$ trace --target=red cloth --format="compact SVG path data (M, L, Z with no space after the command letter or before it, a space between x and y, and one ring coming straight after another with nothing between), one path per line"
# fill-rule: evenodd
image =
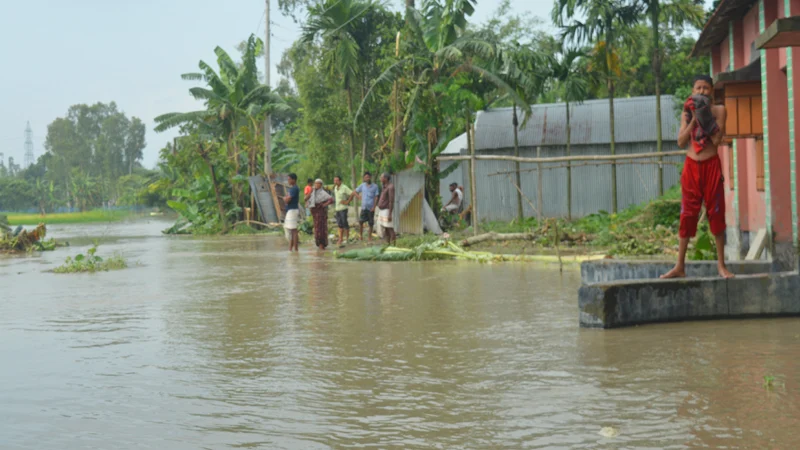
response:
M692 117L697 118L697 123L691 133L693 148L696 153L702 151L711 140L711 137L718 132L720 128L712 114L710 99L702 95L693 95L686 100L684 107L687 123L691 121Z
M697 228L701 207L704 201L712 235L717 236L724 232L726 227L725 214L724 183L720 158L716 155L708 160L699 162L687 157L681 177L682 197L679 234L680 238L690 238L696 235Z

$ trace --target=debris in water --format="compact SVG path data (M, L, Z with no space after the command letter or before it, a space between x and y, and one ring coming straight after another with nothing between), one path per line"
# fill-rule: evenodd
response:
M619 435L619 431L616 429L612 427L604 427L600 430L599 434L602 436L609 438L617 437Z

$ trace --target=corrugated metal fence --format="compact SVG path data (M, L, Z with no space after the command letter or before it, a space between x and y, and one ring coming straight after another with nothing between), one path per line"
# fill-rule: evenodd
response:
M510 161L489 161L481 160L476 162L476 188L479 194L479 215L481 221L509 221L517 217L517 191L514 185L515 163ZM577 218L602 211L612 211L611 165L589 161L572 163L572 217ZM637 160L638 164L617 164L617 183L618 209L622 209L654 199L658 194L658 164L639 164L645 161L658 161L654 158ZM567 217L567 172L566 163L543 163L542 186L543 216L548 217ZM527 200L522 199L525 217L537 216L530 203L537 206L539 179L536 163L521 163L521 188ZM464 186L467 199L471 202L469 179L469 161L463 161L455 172L441 182L440 191L446 202L450 195L447 185L454 181ZM650 143L627 143L616 145L617 155L656 152L655 144ZM571 147L572 156L609 154L608 145L586 145ZM679 182L678 165L664 164L664 191ZM548 146L540 148L539 158L565 156L565 146ZM520 157L537 157L537 148L521 148ZM481 155L511 155L513 151L499 151L476 152ZM684 161L682 156L664 157L664 162L677 163ZM664 152L678 150L676 146L664 145ZM456 162L442 162L442 167Z

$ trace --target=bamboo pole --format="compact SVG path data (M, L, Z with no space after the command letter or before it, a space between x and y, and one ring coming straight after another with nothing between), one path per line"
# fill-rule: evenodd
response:
M468 145L470 153L470 185L472 209L472 220L473 234L478 235L478 196L476 190L476 160L474 140L473 127L471 121L471 111L467 110L467 129Z
M614 164L619 165L645 165L652 164L680 166L684 163L673 162L645 161L614 162L611 161L607 162L587 162L579 164L571 163L549 166L540 169L544 171L570 167L597 166ZM489 174L487 176L507 175L516 173L516 171L503 171ZM537 167L536 168L522 169L519 172L535 172L541 170Z
M578 161L613 161L631 159L636 159L655 158L673 156L684 156L687 151L658 152L621 155L587 155L581 156L559 157L533 158L502 155L478 155L473 157L477 160L518 161L522 163L548 163ZM472 160L472 156L456 155L451 156L441 156L437 158L440 161L461 161Z

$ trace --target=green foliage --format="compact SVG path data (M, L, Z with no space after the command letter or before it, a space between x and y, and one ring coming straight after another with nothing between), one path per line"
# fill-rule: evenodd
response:
M4 177L0 179L0 210L7 211L23 210L34 206L35 198L31 184L23 178L11 177Z
M96 243L89 249L86 254L79 254L74 257L67 257L64 264L54 269L54 273L78 273L85 272L92 273L100 271L120 270L127 267L127 262L121 255L117 254L105 259L96 255L98 244Z
M145 145L145 126L137 117L129 118L113 103L107 104L99 103L89 106L84 104L71 106L65 118L58 118L49 125L45 145L48 152L40 160L42 167L34 170L44 170L43 178L54 184L56 196L50 202L56 204L71 203L83 211L107 202L114 203L118 200L117 180L137 168ZM42 208L40 201L33 205Z

